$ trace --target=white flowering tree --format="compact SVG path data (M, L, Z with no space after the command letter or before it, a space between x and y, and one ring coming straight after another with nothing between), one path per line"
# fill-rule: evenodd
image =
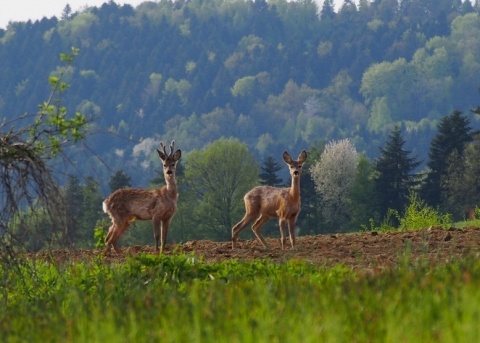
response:
M327 144L319 160L311 167L310 171L315 184L316 190L322 200L322 212L328 226L333 226L337 230L345 231L348 228L341 227L349 221L348 204L348 199L356 178L357 167L359 160L359 155L355 147L349 139L345 139L337 141L332 141Z

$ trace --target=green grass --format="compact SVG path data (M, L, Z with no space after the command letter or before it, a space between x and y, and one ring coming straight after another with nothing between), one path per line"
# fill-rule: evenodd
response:
M0 276L5 281L0 316L0 335L5 342L254 342L474 342L480 334L478 323L480 316L480 262L468 259L433 267L425 262L407 263L377 275L354 271L342 266L330 268L294 261L283 264L274 264L267 261L244 262L231 261L209 265L189 255L160 256L143 255L131 259L124 265L104 265L101 260L90 263L78 263L58 267L38 261L16 271L3 269Z

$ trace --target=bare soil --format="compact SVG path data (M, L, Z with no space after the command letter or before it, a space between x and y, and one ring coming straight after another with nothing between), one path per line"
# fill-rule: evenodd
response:
M285 251L281 250L279 238L266 238L270 248L266 251L257 240L239 240L236 250L232 250L230 242L216 242L204 240L192 241L177 245L167 245L164 254L192 253L202 258L206 262L217 262L232 259L243 261L258 259L265 259L279 263L294 259L306 261L313 264L331 266L342 264L358 270L379 271L393 267L406 258L413 260L427 260L433 263L441 263L467 257L480 257L480 227L455 228L445 229L437 227L430 227L419 231L399 232L373 232L342 234L330 234L310 236L301 236L297 238L297 246L295 250L291 250L289 240ZM105 263L123 263L127 257L141 253L154 253L154 246L131 246L121 248L121 253L107 252L98 249L90 250L54 250L37 253L36 257L49 260L59 264L71 261L88 261L102 254Z

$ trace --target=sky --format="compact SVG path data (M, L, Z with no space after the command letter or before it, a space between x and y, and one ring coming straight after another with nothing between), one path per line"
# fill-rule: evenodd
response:
M10 21L26 21L31 20L33 21L42 19L44 17L50 18L55 16L59 19L66 5L69 4L73 12L76 12L88 6L100 7L104 3L110 0L25 0L0 0L0 28L5 29ZM118 5L129 4L134 7L147 0L114 0ZM334 0L335 6L337 9L343 2L343 0ZM316 0L320 6L323 4L323 0Z

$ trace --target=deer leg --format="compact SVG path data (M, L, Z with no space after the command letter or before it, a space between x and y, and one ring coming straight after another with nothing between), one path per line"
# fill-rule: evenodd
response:
M161 232L161 222L160 218L156 217L155 216L152 220L154 229L155 247L155 252L158 253L159 251L159 244Z
M235 225L232 229L232 249L235 249L237 240L239 235L242 230L246 227L253 221L255 217L252 215L247 213L242 219L242 220Z
M266 249L268 249L268 245L267 243L261 234L260 230L263 225L269 220L269 217L262 215L260 215L257 220L256 220L252 226L252 229L255 234L257 238L261 243L264 247Z
M110 252L111 248L111 238L115 229L115 225L113 224L112 224L109 229L104 241L106 246L105 252Z
M292 249L293 251L295 248L295 226L296 218L293 218L288 220L288 223L289 237Z
M163 253L163 249L164 250L167 238L168 231L170 223L170 219L166 220L164 220L162 221L161 230L161 238L160 253ZM158 248L158 241L157 243L157 250Z
M285 250L286 239L285 234L285 222L283 219L279 219L279 227L281 239L281 249L284 250Z
M121 235L125 232L129 225L129 224L130 223L126 222L121 224L115 223L110 228L106 238L105 241L107 245L107 249L109 250L112 245L116 253L120 253L122 251L117 247L117 242Z
M130 224L130 222L126 222L122 224L124 225L119 225L117 226L117 230L115 231L114 236L112 242L113 247L116 252L119 253L122 251L118 248L117 243L119 239L125 231L126 231Z

